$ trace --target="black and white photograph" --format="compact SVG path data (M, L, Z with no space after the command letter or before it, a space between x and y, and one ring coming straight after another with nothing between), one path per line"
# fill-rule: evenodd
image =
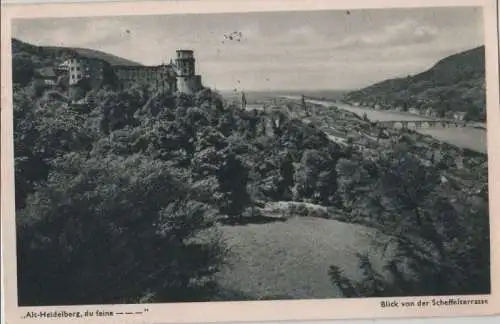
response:
M256 12L21 18L11 20L12 94L16 245L17 299L18 306L96 305L332 299L384 297L490 295L491 282L484 10L481 6L435 7L373 8Z

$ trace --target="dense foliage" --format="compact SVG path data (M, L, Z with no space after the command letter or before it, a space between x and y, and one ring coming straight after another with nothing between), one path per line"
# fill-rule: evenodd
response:
M435 152L424 158L425 154L409 137L403 138L392 149L378 153L361 163L343 160L337 165L342 183L341 191L350 211L344 215L349 222L356 222L377 228L389 238L382 244L391 260L380 273L373 269L368 255L360 255L360 266L364 274L363 281L351 283L338 267L333 265L329 272L333 281L348 297L369 296L398 296L468 294L490 293L490 250L488 212L488 190L486 184L486 157L470 153L462 155L464 164L454 158L464 153L454 152L451 157L444 152L437 162Z
M415 132L380 128L361 117L334 108L324 109L316 108L316 123L327 132L336 136L343 133L348 134L343 157L335 163L336 193L336 206L340 205L338 219L377 228L384 239L378 242L390 261L383 269L375 269L368 255L360 255L360 268L365 275L360 282L348 281L352 274L343 274L340 266L334 264L329 271L332 281L347 297L374 296L461 294L486 293L490 292L490 250L488 208L487 155L451 146Z
M94 102L88 105L73 105L58 97L37 96L29 86L18 86L14 95L16 179L20 302L26 304L101 303L146 300L162 301L212 298L214 293L211 277L223 264L225 249L218 236L216 222L241 222L253 215L245 212L267 200L307 200L330 204L334 199L336 187L327 185L327 181L335 180L334 162L343 154L337 145L328 141L320 131L293 121L278 112L268 116L264 113L242 111L234 107L226 107L219 96L206 88L195 96L149 93L145 88L135 87L119 93L103 90L93 94ZM295 169L297 163L305 165ZM123 285L133 281L133 286Z
M60 101L32 100L24 89L18 89L14 99L15 124L16 192L18 214L19 296L21 304L107 303L139 300L146 297L156 300L185 300L191 298L201 298L210 276L217 271L224 255L224 247L218 238L214 227L213 208L193 198L189 186L169 163L167 159L148 154L149 142L148 137L161 135L128 114L110 114L110 108L121 105L114 94L103 94L102 102L88 112L80 112L76 107ZM131 99L125 95L118 98ZM144 123L153 122L145 119Z
M393 256L388 268L389 275L376 273L367 257L360 256L361 266L367 276L359 283L348 282L339 269L333 266L330 273L334 283L342 287L347 296L374 296L399 294L482 293L489 291L489 248L486 173L486 156L470 152L463 152L417 134L383 130L367 121L334 109L322 111L303 102L278 101L266 111L246 111L228 104L215 92L205 88L194 95L152 93L145 87L134 87L118 93L106 88L90 92L93 100L87 104L71 104L58 89L37 89L32 82L33 65L43 66L43 56L24 57L22 50L14 59L14 111L19 300L21 305L30 305L223 300L214 276L224 265L228 250L219 233L219 224L238 224L250 222L262 216L262 206L269 202L291 202L326 207L326 216L376 227L390 238L387 245ZM318 127L327 122L339 134L345 134L346 141L334 140ZM308 123L291 115L311 117L312 111L319 122ZM306 209L296 214L315 216Z

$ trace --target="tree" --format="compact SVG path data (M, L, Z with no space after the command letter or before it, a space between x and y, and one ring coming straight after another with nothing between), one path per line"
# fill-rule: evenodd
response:
M209 125L209 118L207 113L201 109L196 107L192 107L187 109L186 115L183 121L186 125L188 125L192 126L195 130L199 129L199 130L203 129L207 126Z
M241 100L242 110L245 110L246 108L247 102L246 97L244 92L242 92Z
M211 234L213 221L207 207L189 200L189 188L169 173L166 163L139 155L123 157L113 155L84 157L77 153L71 153L57 160L47 182L28 198L27 206L18 213L19 300L21 305L50 305L136 302L149 295L149 301L187 301L207 298L203 291L220 264L224 249L217 237Z
M349 297L361 297L473 294L489 293L490 289L489 247L487 199L479 194L475 196L452 186L439 186L439 169L434 166L426 166L404 146L397 146L394 150L381 155L377 162L376 181L363 200L368 201L372 198L377 198L378 210L374 209L375 205L370 205L362 222L375 227L389 238L384 247L391 250L391 259L385 267L386 275L382 276L374 271L369 260L360 258L360 266L372 270L365 272L363 279L355 282L350 281L340 273L338 268L332 267L330 274L332 281Z
M366 198L364 194L370 182L369 176L362 163L359 161L342 158L337 162L336 169L338 176L337 183L338 191L338 195L341 200L341 203L344 209L349 213L355 209L356 205L360 199L364 199Z
M26 196L37 182L45 180L52 160L69 152L89 149L97 135L86 122L86 118L71 108L64 101L48 100L39 100L37 105L30 96L28 88L21 89L17 88L14 92L14 150L16 174L16 201L21 207Z
M140 110L147 102L147 96L138 88L132 88L119 93L110 92L99 104L101 111L102 120L101 123L101 131L108 135L111 131L123 128L128 125L135 126L140 122L136 118L136 112Z
M480 108L475 106L471 101L468 101L467 104L466 108L466 112L464 116L464 120L467 121L477 121L481 120L481 115L480 117L481 111L481 109Z
M285 126L288 119L286 113L279 109L275 109L270 113L271 123L272 128L275 135L275 136L280 137L284 134L285 130Z
M311 199L319 203L327 205L331 205L334 201L337 194L337 173L335 167L337 161L329 155L322 151L316 150L306 150L302 156L301 165L297 171L298 189L297 187L298 194L302 197Z
M220 211L234 218L241 219L242 215L241 214L250 201L246 186L248 181L248 171L239 158L232 152L228 152L221 167L216 173L220 189L225 198L221 200L222 203L220 207Z
M301 97L301 101L300 106L301 104L301 108L304 112L308 113L308 108L305 100L305 96L303 94Z
M287 152L284 158L282 159L280 167L280 174L281 178L280 191L282 197L290 199L291 197L291 189L294 184L294 174L295 172L293 164L293 160L291 154Z
M232 132L236 126L236 119L233 110L227 110L225 111L224 111L221 117L218 121L218 125L217 126L219 131L225 136L230 136Z
M363 271L363 276L361 280L353 282L343 275L338 267L332 266L329 274L333 283L339 287L346 297L422 296L439 295L489 294L491 290L490 283L489 236L487 226L487 215L482 212L472 215L473 219L477 221L476 226L464 226L464 219L447 199L438 195L431 203L425 222L418 228L408 228L393 235L388 243L392 246L394 252L391 259L384 267L385 272L384 276L373 269L371 262L367 256L359 256L360 267ZM466 218L470 219L471 215L467 214Z
M14 155L15 163L15 184L16 206L22 208L27 195L32 192L36 183L46 178L48 171L48 166L43 151L39 151L39 129L38 125L39 121L36 116L35 107L26 89L15 88L13 94Z
M35 69L36 67L32 55L25 52L21 52L17 53L14 53L12 59L12 73L13 83L18 85L24 86L28 85L32 80L35 74Z

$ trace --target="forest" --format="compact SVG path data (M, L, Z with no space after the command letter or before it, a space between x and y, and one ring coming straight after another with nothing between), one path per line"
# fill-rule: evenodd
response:
M489 293L490 288L487 156L457 149L415 133L387 130L355 116L347 122L340 119L342 112L335 108L318 113L321 118L343 126L348 136L346 143L334 141L319 127L284 113L283 106L294 111L304 111L303 102L286 101L267 111L247 111L226 102L218 93L206 88L191 96L178 93L155 93L146 87L137 86L121 91L104 88L89 94L93 99L91 103L75 105L68 100L61 89L41 89L32 79L32 69L44 63L33 53L17 53L13 56L14 84L13 95L17 240L19 304L24 306L228 300L228 296L214 277L224 265L230 251L220 232L220 226L252 223L268 217L265 206L271 202L295 202L304 204L289 211L288 217L321 217L368 225L389 236L393 257L382 274L374 270L367 255L359 255L359 265L365 275L358 281L351 281L333 264L329 272L332 284L341 288L345 297L398 296ZM324 206L323 212L307 209L310 204ZM372 134L369 141L361 133Z

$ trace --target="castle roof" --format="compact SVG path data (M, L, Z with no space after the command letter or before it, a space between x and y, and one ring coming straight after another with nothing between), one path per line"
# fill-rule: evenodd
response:
M146 66L140 65L142 66L130 65L115 65L114 64L113 69L129 69L138 70L155 69L164 68L168 69L172 69L175 67L171 64L159 64L161 65Z

